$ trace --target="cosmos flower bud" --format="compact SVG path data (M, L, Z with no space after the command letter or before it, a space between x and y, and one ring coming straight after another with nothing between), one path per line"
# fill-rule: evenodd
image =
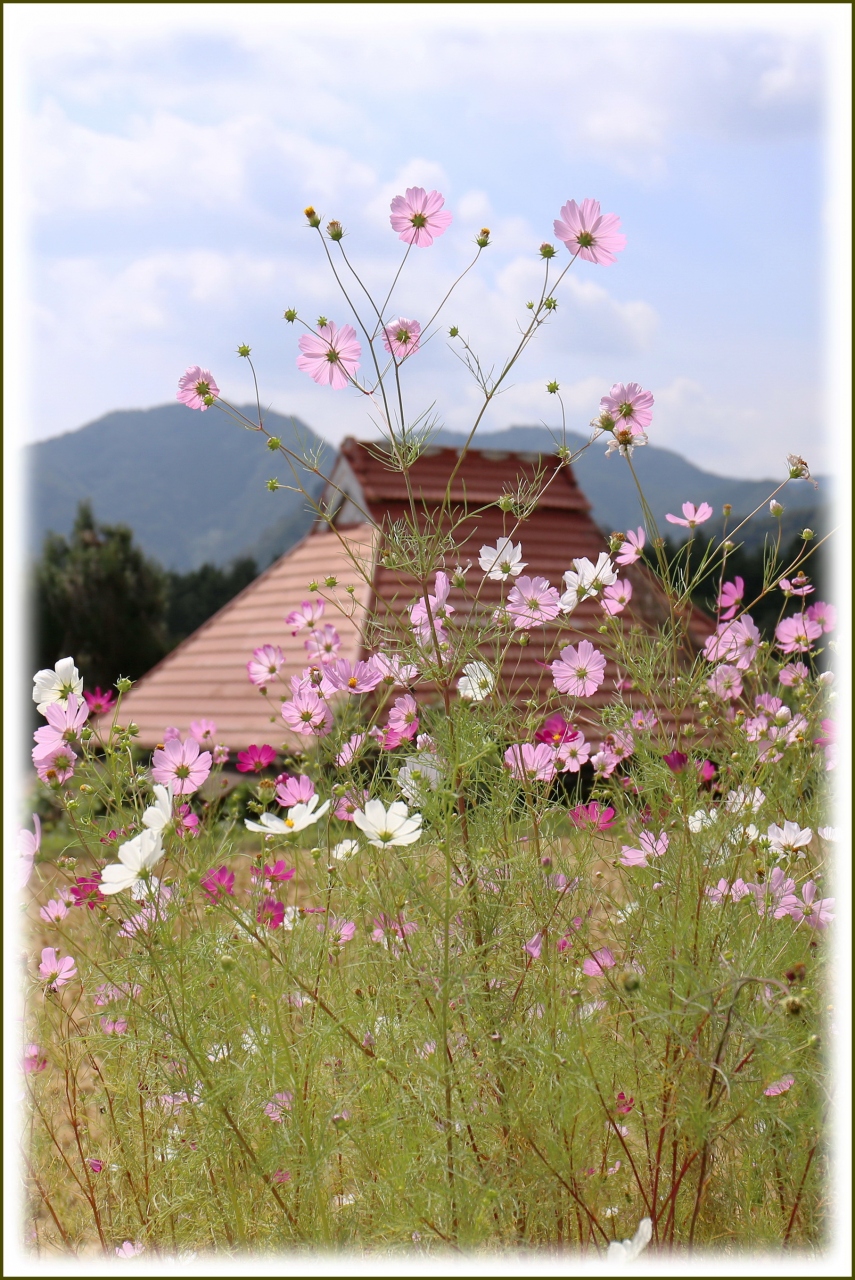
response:
M773 499L770 503L769 506L770 515L778 519L783 513L784 509L780 503Z
M211 407L215 402L215 397L209 394L203 397L203 404L207 407Z
M129 679L125 677L119 677L115 684L117 691L121 694L127 693L132 686L133 682Z
M490 230L487 228L482 228L478 237L476 237L476 244L481 248L486 247L490 242Z
M284 317L289 323L293 323L297 318L297 313L296 309L290 308L285 310Z
M280 486L278 481L276 478L272 478L267 481L266 486L270 492L275 492Z
M511 511L513 507L513 499L511 495L503 494L498 500L497 504L500 509L506 513Z
M548 311L553 311L557 309L558 304L556 299L552 297L547 297L544 301L543 306Z
M337 220L331 220L327 225L327 233L330 239L334 241L339 241L343 238L344 232L341 223Z
M631 993L639 989L641 982L639 975L635 971L629 970L622 974L621 981L624 990Z
M449 336L453 338L459 335L459 330L457 326L451 326L449 330Z
M272 451L278 450L281 446L281 439L272 435L267 442L267 447Z
M539 249L540 256L544 259L549 259L555 256L556 250L554 246L548 243L542 243Z
M548 393L553 394L557 393L559 389L559 383L556 381L552 381L548 383L546 388Z
M251 349L249 345L244 343L239 345L237 349L238 355L245 358L250 355Z
M310 226L316 229L320 224L321 219L312 206L308 206L304 211L305 215Z
M804 528L801 533L801 539L806 542L812 540L815 536L815 532L809 528Z
M730 503L725 503L722 509L724 517L729 517L732 511L732 507Z

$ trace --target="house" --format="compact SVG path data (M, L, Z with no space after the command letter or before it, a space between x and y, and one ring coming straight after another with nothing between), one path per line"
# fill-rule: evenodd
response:
M139 725L139 744L150 749L162 740L167 724L186 732L192 719L207 718L217 722L217 739L235 751L266 740L276 745L289 739L278 709L282 698L263 697L247 678L246 664L255 649L267 643L281 646L286 660L280 675L287 681L307 665L303 633L293 638L283 619L310 596L309 583L321 583L323 595L340 605L339 613L328 607L326 616L342 637L339 655L355 661L373 649L378 625L387 637L408 626L407 607L421 592L417 578L394 567L394 530L408 515L449 542L444 561L450 571L468 566L469 582L477 585L478 608L492 611L500 602L503 584L485 579L478 567L479 549L504 535L522 543L527 575L545 577L558 588L574 557L595 560L608 546L569 467L556 457L517 453L428 447L404 476L376 444L347 439L342 445L322 502L329 521L319 519L310 533L142 678L123 702L123 716ZM554 638L553 626L515 635L504 664L499 694L518 703L543 696L551 686L551 673L545 666ZM667 616L667 606L654 578L641 563L620 571L633 585L633 598L621 618L624 624L654 625ZM609 701L622 673L609 661L604 684L592 697L577 705L576 716L590 741L602 737L590 716ZM572 614L573 631L566 644L585 638L602 645L603 608L594 600L583 601ZM549 480L526 520L519 523L496 503L506 494L515 494ZM690 645L698 648L713 629L713 621L696 608L686 617ZM452 592L456 625L465 620L470 605L462 592ZM430 699L432 690L419 685L416 696ZM322 584L333 578L336 587L327 589ZM456 512L454 530L448 506Z

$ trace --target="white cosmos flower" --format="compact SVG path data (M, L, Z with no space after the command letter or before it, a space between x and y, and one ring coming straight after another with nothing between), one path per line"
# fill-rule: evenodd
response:
M461 697L474 702L479 702L485 699L493 690L495 686L495 679L492 672L486 663L479 661L473 661L463 666L463 673L458 682L457 687Z
M599 556L595 565L587 558L577 558L573 560L574 569L564 574L565 591L559 600L564 612L571 612L583 599L600 594L604 588L616 582L618 576L607 553L603 552Z
M331 851L331 856L338 860L343 860L351 856L358 851L359 845L357 841L352 839L345 839L334 846Z
M155 803L144 811L142 821L144 826L154 831L163 832L172 820L172 781L166 787L159 784L154 786Z
M422 800L426 791L436 791L442 775L436 763L436 756L431 753L406 758L405 765L397 773L398 784L402 793L410 803L417 804Z
M48 706L57 703L66 709L68 696L71 692L81 698L83 689L83 682L72 658L68 657L60 660L55 664L54 670L42 669L34 675L33 701L37 703L37 710L44 715Z
M163 854L160 832L146 828L131 840L123 844L118 851L119 862L107 865L101 872L100 892L107 895L129 890L133 893L146 877L146 873L153 867Z
M521 544L514 545L509 537L498 538L496 546L483 545L480 550L479 565L490 579L499 581L518 576L526 566L527 562L523 562Z
M715 821L716 815L716 811L709 812L703 809L699 809L689 816L688 821L689 830L693 833L698 833L702 830L712 825Z
M765 794L758 788L751 789L745 788L728 791L724 807L728 813L740 813L749 808L756 814L765 800Z
M622 1242L612 1241L609 1245L606 1256L607 1260L614 1262L632 1262L642 1253L649 1243L652 1236L652 1223L650 1217L646 1217L641 1220L633 1238Z
M367 802L364 810L356 810L353 816L354 823L366 836L372 845L379 848L390 846L404 846L416 842L421 834L422 816L418 813L409 816L407 805L402 802L394 802L386 809L381 801L375 799Z
M289 808L284 819L269 813L262 814L259 824L246 819L245 824L248 829L266 834L291 835L317 822L328 810L330 801L328 800L318 808L320 797L316 794L311 797L307 803L299 803Z
M801 829L797 823L785 820L783 828L773 824L768 827L767 834L771 850L775 852L779 858L795 854L800 858L805 858L804 848L810 843L814 832L809 828Z

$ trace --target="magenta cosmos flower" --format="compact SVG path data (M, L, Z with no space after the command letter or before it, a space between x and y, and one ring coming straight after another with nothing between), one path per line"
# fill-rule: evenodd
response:
M615 420L616 428L629 429L633 435L641 434L652 423L654 396L634 382L629 384L614 384L607 395L601 398L599 410Z
M693 530L698 525L709 519L713 514L713 509L708 503L703 502L696 508L690 501L682 504L683 518L675 516L671 513L666 514L666 520L675 525L686 527Z
M92 692L84 692L84 697L88 705L90 713L95 716L109 713L115 706L116 698L110 689L104 693L98 685Z
M587 827L596 830L604 830L614 825L615 817L615 810L611 807L602 807L595 801L585 805L579 805L569 811L568 815L576 827L583 828Z
M384 328L384 347L396 360L400 361L419 350L421 327L417 321L400 317L394 322Z
M535 746L528 744L515 744L509 747L504 754L504 760L513 777L519 780L540 781L551 781L556 775L556 755L555 748L545 743L541 743Z
M206 397L211 396L216 397L220 394L211 372L198 366L190 366L179 379L179 389L175 398L191 409L205 411L209 406L204 403Z
M211 901L215 901L221 896L234 896L235 873L229 870L227 866L223 865L217 869L212 868L207 871L200 882L200 887Z
M560 658L551 665L555 686L561 692L576 697L588 697L600 687L605 677L606 659L588 640L582 640L578 646L567 646L561 650Z
M320 385L328 385L335 389L342 389L350 384L358 369L362 350L351 325L343 325L340 329L332 322L318 328L317 334L303 334L298 342L301 353L296 362L298 369L307 373Z
M236 765L237 770L243 772L260 772L274 762L276 757L276 752L274 748L266 743L261 746L252 743L246 750L238 753Z
M509 593L507 603L507 612L517 629L527 630L556 618L561 610L559 593L544 577L520 576Z
M822 626L818 621L814 621L803 613L783 620L777 626L775 632L777 646L783 653L807 652L811 649L813 642L822 635Z
M535 734L535 741L539 743L546 743L556 748L565 743L579 738L581 734L559 713L555 713L547 718Z
M262 687L267 685L271 679L277 676L285 660L280 646L265 645L254 650L252 659L247 663L247 671L250 682L257 686Z
M42 978L47 984L49 990L54 991L65 985L77 975L76 965L74 959L70 957L59 958L54 948L49 947L42 950L39 971Z
M554 233L573 254L600 265L610 265L616 260L614 255L625 248L627 238L619 231L620 220L617 214L601 214L599 201L588 198L579 207L573 199L561 207L559 219L554 221Z
M422 187L407 188L404 196L397 196L392 200L390 222L393 229L399 233L399 240L418 247L428 247L451 225L452 215L443 209L444 197L437 191L426 192Z
M212 757L209 751L200 752L199 745L195 738L190 737L183 743L175 739L166 743L162 749L155 749L152 760L152 777L154 781L168 786L172 782L172 794L189 794L198 789L208 777L212 764Z

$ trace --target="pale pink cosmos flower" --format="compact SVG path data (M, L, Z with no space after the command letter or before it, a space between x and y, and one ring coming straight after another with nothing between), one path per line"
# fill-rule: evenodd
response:
M717 603L720 613L720 617L722 621L730 620L736 615L744 597L744 580L739 576L735 576L734 582L724 582Z
M343 389L351 383L359 367L361 348L352 326L345 324L340 329L332 322L318 328L317 334L303 334L297 342L301 352L296 362L298 369L309 374L318 385L328 385L335 389Z
M323 628L314 630L304 642L304 646L310 659L322 663L331 663L337 656L341 647L341 639L337 630L332 624L325 624Z
M248 678L252 684L261 687L265 686L277 676L285 661L283 653L279 646L265 645L254 650L252 659L247 663Z
M326 677L330 684L337 690L343 691L351 695L357 695L372 691L380 682L381 678L378 672L366 661L358 661L354 664L348 659L336 659L326 665Z
M291 1091L286 1090L275 1093L272 1100L265 1105L264 1109L264 1113L276 1123L282 1123L286 1113L292 1109L293 1095Z
M306 804L316 792L315 786L311 778L305 775L293 776L283 774L277 777L276 798L278 803L284 807L290 807L296 804Z
M371 667L380 674L382 681L387 684L404 686L413 683L419 674L418 667L410 663L406 663L397 655L390 655L383 653L372 654L368 660Z
M65 985L72 979L77 976L76 964L73 958L67 957L59 959L57 951L51 947L42 949L39 971L49 990L54 991Z
M562 743L558 746L555 759L563 765L562 772L579 772L582 766L589 760L591 753L591 744L586 741L583 735L579 733L571 740Z
M652 421L654 399L651 393L641 388L639 384L613 384L608 395L601 398L599 410L615 420L615 425L624 429L629 428L633 435L642 434Z
M419 725L418 706L414 697L408 694L396 699L389 713L388 720L389 728L399 734L402 739L412 739L417 734Z
M211 720L202 718L191 722L189 728L189 732L192 737L196 739L200 746L212 746L216 735L216 724Z
M714 904L718 905L731 897L731 887L729 883L726 879L722 878L715 887L708 886L705 890L705 894Z
M435 190L428 193L421 187L406 188L405 196L394 196L390 206L391 211L390 222L393 229L398 233L401 241L419 247L429 247L452 223L452 214L443 209L444 197Z
M357 733L351 735L335 758L335 763L340 767L344 767L351 763L360 750L366 738L366 733Z
M410 355L418 351L421 326L417 321L400 317L396 321L384 327L384 347L396 360L401 361Z
M556 618L561 610L559 592L551 586L546 578L540 577L531 578L526 574L517 579L508 595L506 608L515 628L527 630Z
M606 661L603 655L587 640L582 640L578 646L567 646L561 650L559 659L551 664L554 683L558 691L574 697L589 697L601 686L605 678Z
M559 219L554 220L554 235L565 244L572 254L599 265L610 265L616 261L615 254L625 249L626 237L620 231L620 220L618 215L612 213L603 215L598 201L586 197L579 207L573 199L561 207Z
M780 579L778 585L786 597L796 596L804 597L813 593L815 589L810 583L808 578L801 571L795 578L791 580L784 578Z
M68 915L69 911L67 905L61 900L55 900L51 899L45 906L40 909L40 918L47 923L52 924L56 924L62 921Z
M325 601L321 599L303 601L299 609L292 610L285 618L285 625L292 629L292 636L307 627L314 628L325 612Z
M650 711L639 711L634 712L629 723L632 728L637 731L652 732L656 727L658 723L657 717Z
M617 754L604 746L596 754L591 757L591 763L598 778L607 778L611 776L622 758Z
M641 558L646 541L645 530L639 526L634 534L631 530L626 532L625 539L615 557L615 561L618 565L625 566L631 565Z
M122 1035L127 1033L129 1023L126 1018L110 1019L106 1017L101 1017L100 1024L103 1032L108 1035L113 1034Z
M430 631L427 606L429 605L432 618L440 623L446 618L455 612L454 607L447 603L451 584L448 575L441 570L436 573L434 592L427 597L427 604L423 597L409 607L410 620L413 627L418 628L426 628L428 637L430 636Z
M390 936L394 939L402 940L417 930L419 926L414 922L405 922L401 916L393 917L382 911L379 917L373 919L375 927L371 936L373 941L387 944Z
M540 781L551 781L556 775L556 749L550 745L542 743L535 746L528 744L514 744L507 749L504 754L505 765L510 769L513 777L519 780Z
M334 817L344 821L353 821L355 813L362 810L370 797L370 792L366 790L351 789L340 798L334 811Z
M181 731L178 727L172 726L167 726L162 735L164 744L174 740L179 742L181 738Z
M713 635L707 638L704 647L704 655L709 661L716 662L726 661L734 664L741 670L749 670L756 656L761 639L760 633L750 616L746 614L737 621L720 624Z
M209 407L204 402L205 396L219 396L219 389L210 371L197 366L189 366L179 381L179 389L175 398L192 409L204 411Z
M662 857L669 847L669 837L663 830L657 837L651 831L643 831L639 838L639 848L622 845L622 855L620 860L623 865L628 867L632 866L647 867L647 857Z
M790 895L794 895L796 886L794 880L786 876L781 866L775 866L772 871L767 881L761 884L747 883L746 887L754 896L757 909L760 916L765 916L767 909L776 910L782 899Z
M823 899L816 899L817 887L813 880L804 883L801 901L792 893L784 894L774 914L775 919L779 919L787 915L798 921L804 920L812 928L825 929L836 917L832 909L835 904L835 898Z
M809 620L820 625L825 633L832 631L835 627L837 622L837 612L834 606L821 601L818 601L808 607L806 611Z
M530 940L523 945L523 949L532 960L539 959L541 954L543 939L543 931L538 931Z
M769 1085L764 1091L765 1096L778 1096L788 1091L795 1082L795 1075L788 1074Z
M703 501L697 509L690 501L682 504L683 518L678 517L671 514L666 514L666 520L673 524L693 529L710 518L713 514L713 508L707 503Z
M335 935L331 938L331 945L342 948L346 943L354 938L356 931L356 926L354 922L340 919L331 914L317 922L317 928L319 932Z
M28 882L32 873L35 857L39 850L41 837L41 826L40 819L37 814L33 814L34 834L26 829L20 829L18 833L17 850L19 857L19 887L23 889Z
M612 952L607 946L594 952L592 956L583 960L582 969L587 976L597 976L603 973L608 969L615 966L616 961Z
M724 663L718 666L706 683L711 692L720 698L734 700L740 697L743 691L743 687L740 670L735 666Z
M281 713L284 720L293 731L304 736L323 736L330 732L333 722L332 713L324 701L310 688L295 694L294 698L282 704Z
M172 783L172 794L190 794L199 788L206 780L212 767L212 757L209 751L200 752L199 744L195 738L189 737L183 744L174 739L165 743L163 748L154 750L152 761L152 777L155 782L165 785Z
M117 1256L121 1258L130 1258L140 1255L144 1250L144 1246L137 1242L125 1241L120 1247L116 1247L115 1251Z
M40 759L36 766L36 770L40 780L50 785L61 785L68 781L74 774L74 763L77 758L76 753L67 746L62 746L55 749L48 755Z
M808 652L816 639L822 635L823 629L819 622L814 621L805 614L801 614L781 620L776 627L775 635L778 648L785 653Z
M613 616L622 612L632 597L632 584L627 580L618 580L616 583L606 586L603 593L602 606L605 611Z
M25 1049L22 1064L25 1074L38 1073L46 1069L47 1065L47 1057L42 1057L38 1044L34 1043L29 1043Z
M34 734L36 745L32 752L32 760L37 766L55 751L63 749L79 739L80 731L89 715L89 707L84 699L70 692L64 705L58 702L48 705L43 712L49 723L37 729Z

